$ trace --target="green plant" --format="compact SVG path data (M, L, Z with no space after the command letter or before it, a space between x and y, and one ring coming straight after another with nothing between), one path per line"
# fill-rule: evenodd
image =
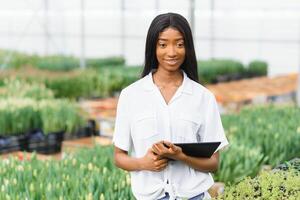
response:
M56 76L52 78L46 78L43 80L41 80L45 82L46 87L51 89L54 93L56 98L70 98L75 99L81 97L86 97L93 96L93 94L98 92L97 89L97 74L92 70L87 70L72 76L65 76L67 75L60 76Z
M122 57L110 57L106 58L90 58L86 60L86 64L88 67L97 68L107 67L125 65L125 59Z
M134 199L131 192L130 183L130 178L128 172L115 168L112 160L113 156L113 152L112 147L95 146L97 147L90 149L83 149L74 155L66 154L63 160L59 161L52 160L48 161L41 161L37 160L35 154L27 161L20 161L14 158L10 158L7 160L0 160L0 199L69 199L88 200L97 199L101 200Z
M213 83L217 82L219 76L228 76L226 80L231 80L230 76L234 76L238 75L242 76L243 75L245 70L243 65L241 62L233 60L225 59L214 59L210 60L206 60L198 61L198 74L200 81L204 84Z
M50 89L46 88L44 84L35 82L36 83L30 83L23 80L17 79L4 79L4 85L2 88L3 92L0 95L0 97L6 97L27 98L32 98L37 100L44 99L50 99L54 98L54 94L53 93Z
M270 200L285 199L292 199L296 200L300 198L300 173L292 169L288 171L268 172L262 172L258 177L251 179L249 177L245 179L236 185L226 186L224 194L217 198L218 200L224 199L228 200L251 199L266 199Z
M248 76L252 77L261 76L266 76L268 72L268 66L267 62L258 60L253 60L255 61L251 61L248 66L247 71Z
M280 163L298 156L299 158L300 147L298 144L300 140L300 109L293 106L258 106L245 108L239 114L228 115L222 116L222 121L227 137L229 138L230 144L228 151L221 153L221 157L219 170L215 176L218 181L229 182L236 182L246 175L253 177L258 171L262 165L270 165L274 167Z
M34 129L43 129L44 133L47 134L50 132L55 132L64 130L70 133L72 133L80 127L85 124L85 118L77 105L67 100L56 100L52 99L37 101L32 99L26 98L19 99L15 98L7 98L5 99L0 99L0 135L5 136L16 134L23 134Z
M72 133L80 127L84 125L85 122L83 118L80 114L81 114L78 106L77 105L66 100L43 100L39 102L38 101L39 111L39 112L42 124L42 128L45 134L47 134L51 132L56 132L64 130L69 133Z
M254 177L258 173L261 168L262 164L266 162L266 158L259 148L251 148L245 145L239 141L234 139L230 141L230 145L229 149L225 152L221 154L220 161L220 165L218 171L214 175L215 181L221 181L227 183L235 183L240 181L247 176Z
M9 50L0 50L0 68L1 66L5 69L15 68L19 68L26 65L34 65L36 61L37 57L36 55L30 55L23 53L15 51Z
M37 68L51 70L59 70L66 71L74 69L79 67L79 62L78 58L73 57L69 56L53 55L54 56L49 56L41 57L36 61L35 65Z
M41 126L41 122L37 111L36 103L34 100L30 99L22 99L8 98L6 99L0 99L0 135L3 136L13 135L17 134L21 134L39 126Z

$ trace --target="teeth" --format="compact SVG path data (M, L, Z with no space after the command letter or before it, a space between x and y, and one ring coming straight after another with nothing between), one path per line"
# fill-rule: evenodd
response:
M165 61L169 64L176 64L177 60L167 60Z

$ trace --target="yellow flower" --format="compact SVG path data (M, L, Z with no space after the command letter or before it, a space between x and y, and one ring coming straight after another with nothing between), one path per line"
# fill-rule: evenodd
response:
M10 200L11 199L9 195L7 193L5 197L6 197L6 200Z
M9 185L9 180L8 179L4 179L4 185L7 186Z
M106 174L107 172L107 168L105 166L103 169L103 174Z
M17 168L18 171L24 171L24 167L22 165L18 165Z
M126 177L126 181L127 185L130 185L131 183L130 177L127 173Z
M1 191L3 194L5 190L5 186L3 184L1 187Z
M77 161L74 157L72 161L73 166L75 166L77 162Z
M101 200L105 200L104 194L102 193L101 192L100 199Z
M47 188L48 191L50 192L52 188L52 187L51 183L48 183Z
M297 129L297 133L300 133L300 125Z
M90 171L93 170L93 166L92 163L89 163L88 166L88 168Z
M92 193L90 193L86 196L86 200L93 200L93 197Z
M85 169L85 165L84 164L80 164L80 169L83 169L81 170Z
M16 185L17 185L17 181L15 177L13 180L13 184Z
M38 170L34 169L33 174L34 177L38 176L37 175L37 171Z
M30 188L29 188L32 193L34 190L34 186L32 182L30 185Z

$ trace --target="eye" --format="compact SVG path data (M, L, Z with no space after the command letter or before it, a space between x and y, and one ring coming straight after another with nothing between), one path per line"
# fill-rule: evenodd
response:
M164 43L160 43L158 44L160 48L165 48L167 45Z
M177 42L177 47L181 48L184 47L184 43L182 42L178 43Z

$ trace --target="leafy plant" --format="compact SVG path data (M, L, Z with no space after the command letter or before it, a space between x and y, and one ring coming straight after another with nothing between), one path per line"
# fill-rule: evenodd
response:
M110 66L120 66L120 65L124 66L125 64L125 59L122 57L110 57L106 58L90 58L86 60L86 63L88 67L95 68L97 69Z
M32 99L26 98L21 99L11 98L5 99L0 99L0 135L22 134L37 128L42 129L46 134L50 132L55 132L64 130L70 133L72 133L77 129L82 126L85 122L85 118L77 105L67 100L45 100L37 101Z
M3 92L0 95L0 97L4 97L31 98L38 100L43 99L50 99L54 98L54 94L53 93L50 89L46 88L44 84L35 82L36 83L30 83L23 80L10 78L12 79L5 79L4 81L4 85L2 88Z
M266 158L259 148L251 148L241 143L237 140L231 140L229 150L221 154L220 165L218 171L214 175L215 181L221 181L227 183L235 183L240 181L247 176L253 177L260 171L262 164L266 162Z
M55 55L51 56L47 56L39 58L35 63L37 68L51 70L61 70L66 71L71 70L77 68L79 68L79 59L74 57L68 56Z
M229 138L230 144L228 151L221 153L221 157L219 170L215 175L215 177L218 181L236 183L245 176L249 176L254 177L255 175L260 169L262 165L270 165L274 167L280 163L295 157L299 157L300 148L299 144L300 138L300 109L293 106L283 106L279 107L271 106L258 106L245 108L239 114L228 115L222 116L222 121L227 137Z
M84 125L85 121L83 119L80 114L81 114L78 106L77 105L66 100L43 100L39 102L39 112L41 119L42 124L42 128L45 134L47 134L51 132L56 132L64 130L69 133L73 133L75 130Z
M218 79L218 77L223 76L228 76L222 81L227 81L231 80L233 76L237 76L238 75L242 76L244 74L245 70L245 69L242 63L234 60L218 59L211 59L213 60L208 60L198 61L198 75L200 80L203 84L212 83L216 83Z
M0 99L0 135L3 136L22 134L28 131L41 125L40 121L39 116L36 110L36 103L34 100L30 99L20 99L9 98L5 99Z
M253 60L255 61L251 61L248 66L247 71L247 75L250 77L262 76L266 76L268 71L268 66L267 62L259 60Z
M113 155L112 147L103 147L97 146L92 149L84 149L74 155L66 155L63 160L59 161L52 160L48 161L38 161L35 156L31 157L29 161L22 161L12 158L0 161L0 199L76 199L83 200L98 199L102 200L127 199L134 199L131 192L130 183L130 178L128 173L114 167L112 159Z
M300 198L300 173L292 169L288 171L266 172L262 172L258 177L251 179L249 177L242 181L236 185L229 186L225 187L225 193L216 199L220 199L233 200L242 199L268 199L272 200L283 199L295 199L295 200Z

